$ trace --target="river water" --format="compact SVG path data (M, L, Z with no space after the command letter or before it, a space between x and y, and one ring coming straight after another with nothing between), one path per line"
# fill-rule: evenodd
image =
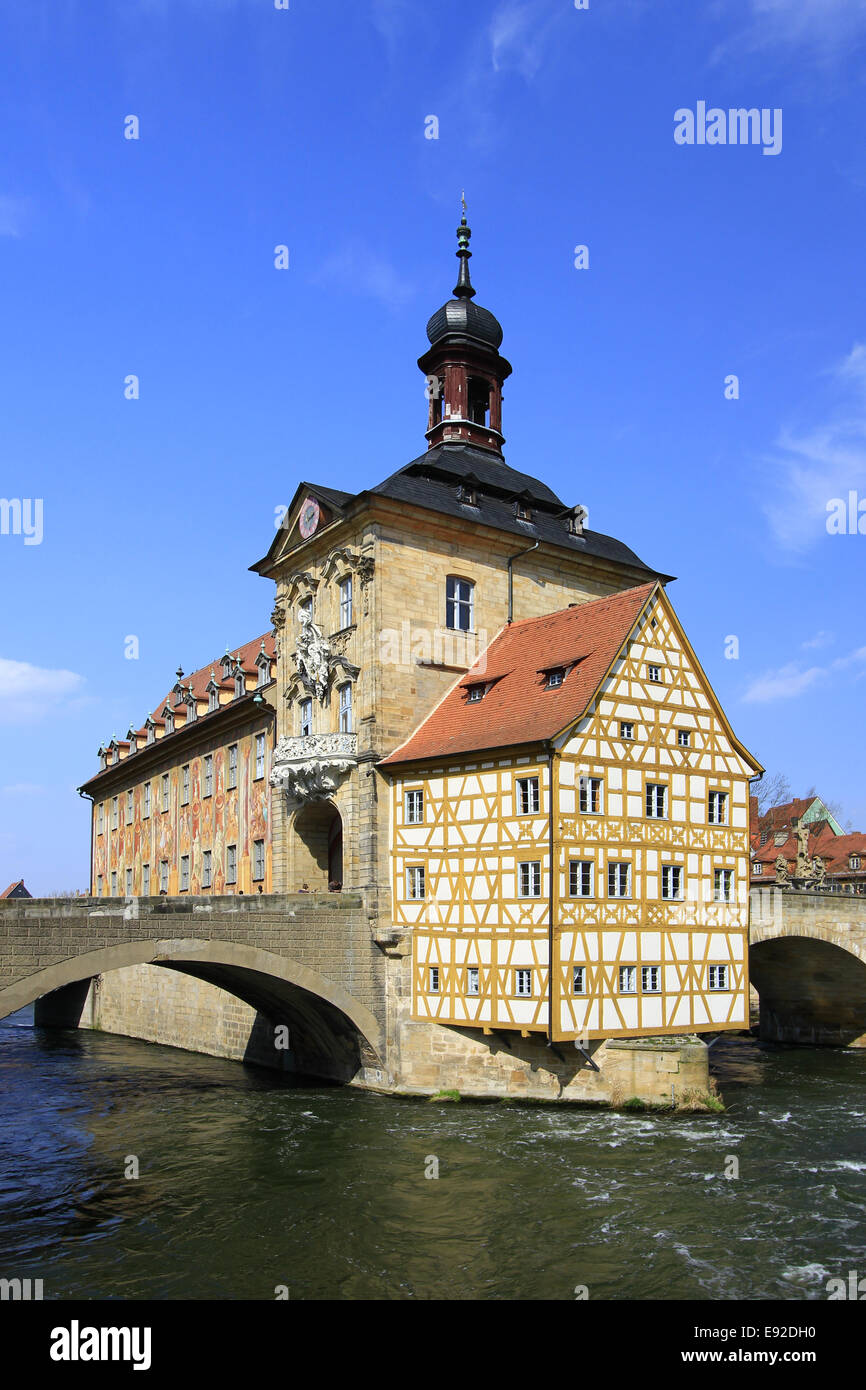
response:
M728 1109L724 1115L631 1114L557 1107L394 1100L344 1088L291 1085L285 1077L198 1055L99 1033L35 1029L25 1013L0 1025L0 1276L44 1279L44 1298L273 1299L279 1285L294 1299L572 1299L583 1284L592 1299L826 1299L826 1279L866 1270L866 1051L775 1047L737 1038L715 1044L714 1065ZM124 1177L130 1155L138 1158L139 1178Z

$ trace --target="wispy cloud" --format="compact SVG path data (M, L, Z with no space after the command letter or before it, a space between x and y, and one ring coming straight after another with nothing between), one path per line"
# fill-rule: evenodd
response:
M339 249L326 259L312 277L314 283L375 299L388 309L398 309L412 297L414 289L411 283L402 277L395 267L378 253L358 242L351 242Z
M32 213L32 200L27 198L0 196L0 236L5 236L17 238L21 237L27 229Z
M59 708L67 706L70 700L82 696L84 685L84 677L69 670L42 668L26 662L0 658L0 723L13 724L33 723L57 712Z
M812 687L839 678L845 671L853 671L857 680L866 672L866 646L856 649L824 666L812 666L806 667L794 662L766 672L753 681L742 698L748 703L768 703L797 697Z
M715 6L715 13L737 25L730 37L718 46L713 56L717 60L741 51L796 50L801 56L804 48L819 61L837 58L850 51L851 45L866 33L866 8L861 0L723 0Z
M563 20L563 6L538 4L538 0L505 0L494 13L489 29L490 59L494 72L517 71L528 81L537 75L549 51L555 29Z
M801 646L804 650L819 649L831 645L835 640L835 635L831 632L821 630L812 637L802 642Z
M776 441L775 452L767 461L772 477L763 481L770 498L763 506L776 540L784 548L801 552L827 535L828 503L835 498L847 498L849 491L854 490L866 495L866 344L857 344L845 359L828 374L838 402L828 410L826 420L800 428L785 427Z

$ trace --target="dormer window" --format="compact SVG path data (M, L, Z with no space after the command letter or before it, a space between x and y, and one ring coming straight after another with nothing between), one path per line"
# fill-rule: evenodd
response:
M547 689L555 689L559 688L564 684L565 674L564 668L557 668L547 672L545 685Z
M174 714L170 709L166 708L164 712L165 728L165 732L167 735L173 733L175 728L175 723Z
M258 686L260 687L268 684L270 679L270 661L259 662L258 671Z
M197 717L197 704L195 699L189 691L186 700L186 717L187 723L193 722Z
M859 870L861 866L861 858L855 854L850 857L850 868L853 870Z
M528 502L523 499L518 499L515 503L515 515L516 519L525 522L532 522L532 512Z
M227 653L226 653L222 660L222 679L226 680L231 677L234 664L233 658Z
M239 668L235 674L235 699L243 696L246 692L246 685L243 671Z
M155 729L153 724L149 724L146 733L146 744L149 745L154 743L155 739Z
M477 488L474 483L467 481L459 486L457 490L457 501L465 506L478 507L478 495Z
M480 702L483 698L486 691L486 684L477 684L469 687L468 690L467 701L470 703Z

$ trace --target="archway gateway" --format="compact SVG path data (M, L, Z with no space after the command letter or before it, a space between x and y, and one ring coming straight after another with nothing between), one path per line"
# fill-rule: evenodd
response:
M336 885L343 887L343 828L340 813L331 801L313 801L296 811L292 827L295 838L295 852L294 859L296 882L293 887L296 892L306 886L311 890L325 890Z

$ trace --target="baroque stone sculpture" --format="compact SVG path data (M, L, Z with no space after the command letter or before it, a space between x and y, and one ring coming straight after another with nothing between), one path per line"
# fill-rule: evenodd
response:
M790 878L786 859L781 855L776 858L775 865L775 883L779 886L790 886Z

